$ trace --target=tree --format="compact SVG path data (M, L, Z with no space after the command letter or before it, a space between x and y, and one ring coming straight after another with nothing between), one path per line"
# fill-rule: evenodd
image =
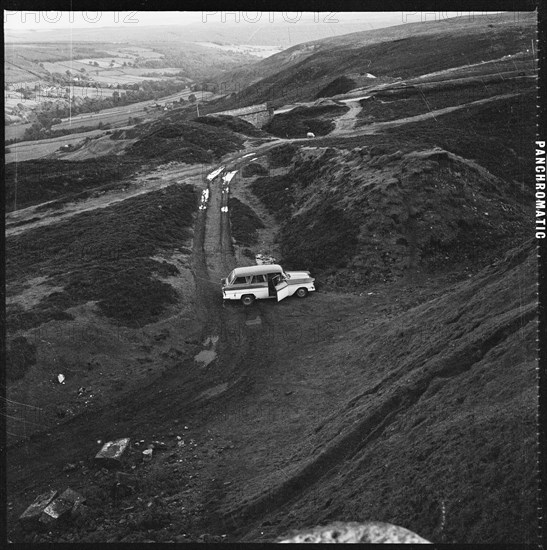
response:
M196 102L196 98L195 94L190 94L188 97L188 101L190 101L192 103Z

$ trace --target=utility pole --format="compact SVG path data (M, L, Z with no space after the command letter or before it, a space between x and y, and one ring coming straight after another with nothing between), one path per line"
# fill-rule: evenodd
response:
M199 113L199 101L196 102L197 111L197 115L198 117L200 116Z

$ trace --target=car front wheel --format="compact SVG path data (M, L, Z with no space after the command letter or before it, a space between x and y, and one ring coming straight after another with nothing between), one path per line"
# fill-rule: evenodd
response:
M308 291L307 289L302 287L303 288L299 288L296 292L296 296L300 298L304 298L308 295Z

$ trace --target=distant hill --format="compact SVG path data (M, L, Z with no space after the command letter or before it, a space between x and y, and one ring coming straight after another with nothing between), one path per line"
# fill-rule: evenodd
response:
M511 13L492 16L475 16L473 20L464 17L435 22L414 23L343 35L297 45L248 67L225 73L218 78L228 92L233 91L236 95L224 101L222 108L239 107L270 100L276 106L295 101L308 101L314 99L321 90L338 78L351 73L361 74L370 73L375 76L407 78L449 68L498 58L527 50L535 37L536 13L520 13L518 18Z
M392 24L391 19L374 18L368 23L364 20L352 23L337 22L333 24L300 22L293 24L284 21L269 23L268 16L263 14L262 23L247 23L241 19L239 23L222 23L213 21L187 25L166 25L146 26L141 24L114 27L78 28L78 40L89 42L109 42L114 40L124 42L136 42L143 44L160 40L164 42L200 42L205 40L218 44L232 44L236 45L247 44L276 46L286 48L302 43L364 30L372 25L376 27ZM74 31L68 28L58 28L54 30L34 30L26 31L5 29L5 43L39 42L44 43L71 40Z

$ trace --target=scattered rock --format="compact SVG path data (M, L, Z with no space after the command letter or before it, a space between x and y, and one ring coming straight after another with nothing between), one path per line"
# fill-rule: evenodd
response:
M27 528L31 528L37 524L41 515L46 508L58 495L58 491L52 490L36 497L34 501L23 513L19 518L19 521Z
M283 537L276 542L291 543L366 543L381 544L385 543L408 544L430 543L409 530L391 524L379 522L367 522L363 523L351 522L335 522L323 527L321 526L294 532L287 537Z
M63 472L69 472L74 471L77 469L77 465L73 463L67 463L63 468Z
M147 449L142 452L144 461L150 461L152 458L153 453L153 449Z
M130 440L129 438L123 438L105 443L95 457L95 463L100 466L107 468L120 468L122 464L121 462L122 456L128 447Z
M69 488L67 488L61 495L50 503L43 511L40 517L40 522L49 525L67 516L77 504L81 504L85 503L85 497Z

